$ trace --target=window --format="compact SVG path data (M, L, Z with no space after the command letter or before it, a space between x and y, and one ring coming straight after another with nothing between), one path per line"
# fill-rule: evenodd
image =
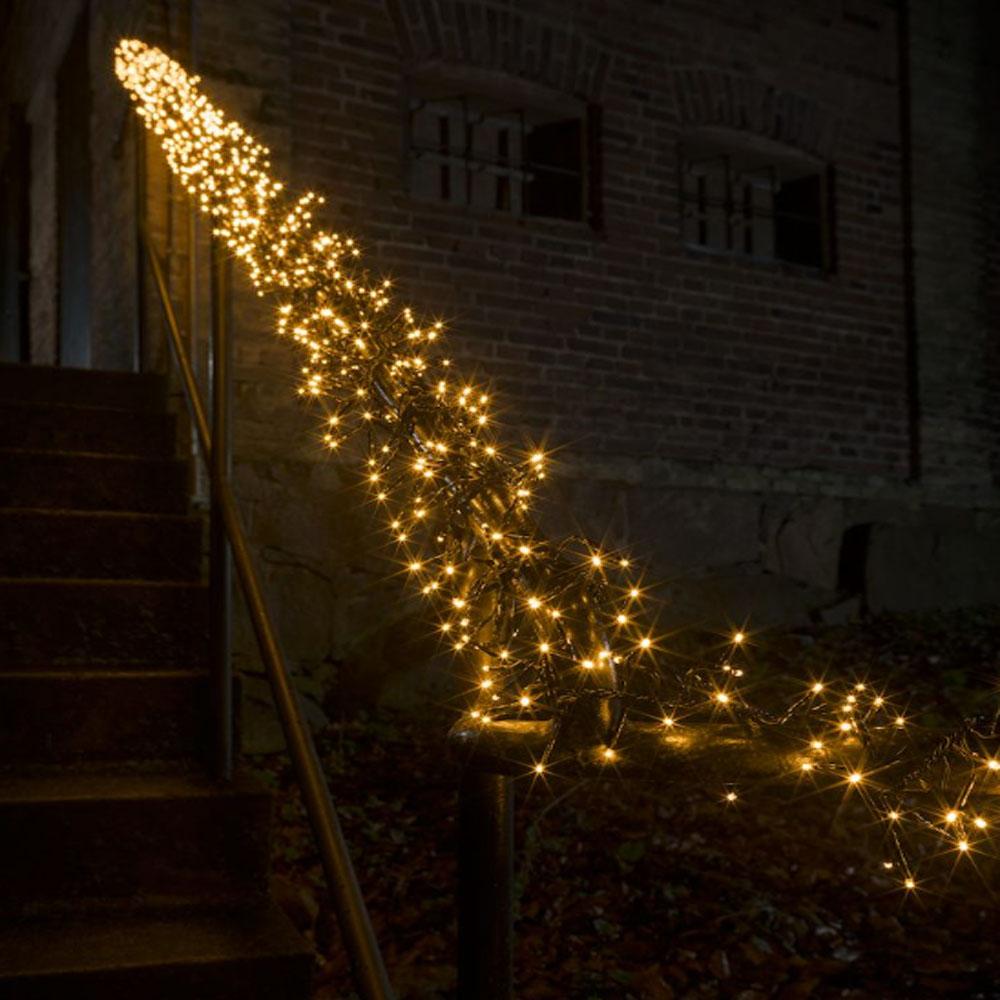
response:
M832 269L829 199L829 167L767 140L740 136L734 138L703 130L682 143L680 162L680 186L683 241L690 246L767 260L778 260L824 270Z
M409 108L409 157L410 191L415 197L512 215L587 221L597 226L596 153L597 110L563 97L547 105L516 82L502 88L508 92L503 98L469 94L446 96L456 84L439 80L415 85Z

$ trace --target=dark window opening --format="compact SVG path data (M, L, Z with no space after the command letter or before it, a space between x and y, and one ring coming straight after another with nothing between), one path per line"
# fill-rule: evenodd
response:
M566 219L578 219L582 217L583 197L583 137L582 122L577 118L538 126L526 136L526 163L529 178L527 188L527 214Z
M815 267L823 266L822 225L822 186L820 175L813 175L784 182L775 193L774 200L775 232L775 256L780 259Z
M452 97L412 100L410 118L410 186L414 196L514 215L588 221L596 226L599 220L596 159L597 110L581 107L577 116L541 111L533 107L507 108L496 100Z
M737 138L728 145L716 135L708 139L698 136L684 147L681 154L680 192L683 240L690 246L766 260L777 260L823 270L832 270L831 209L831 170L794 153L765 146L758 141L741 147Z

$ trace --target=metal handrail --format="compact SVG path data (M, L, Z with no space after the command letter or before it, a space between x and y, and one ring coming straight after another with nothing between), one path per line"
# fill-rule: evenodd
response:
M168 329L168 341L179 370L202 456L211 476L211 499L213 516L224 530L275 702L289 754L302 795L359 993L367 1000L391 1000L393 994L321 764L269 614L229 479L225 437L217 438L221 448L213 452L213 437L185 343L171 302L162 263L154 250L142 212L137 215L139 242L147 256ZM213 336L217 353L213 371L213 416L225 420L227 365L219 361L226 356L226 325L220 302L213 315ZM221 777L228 777L231 770L231 701L224 700L226 718L216 720L223 732L215 766ZM231 688L230 667L226 664L215 664L219 687ZM213 268L225 266L219 247L213 246Z

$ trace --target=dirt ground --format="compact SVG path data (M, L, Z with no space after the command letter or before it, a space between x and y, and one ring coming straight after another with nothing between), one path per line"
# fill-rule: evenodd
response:
M522 780L517 787L516 997L526 1000L724 998L747 1000L778 998L1000 997L996 943L1000 918L992 859L941 860L917 893L900 892L898 872L885 870L880 829L858 802L783 786L745 789L736 803L725 803L715 789L664 786L612 777L602 781ZM446 998L454 995L457 763L443 739L451 719L443 708L420 719L372 713L341 719L320 735L321 752L392 981L401 998ZM936 725L992 702L1000 675L1000 612L996 611L880 619L853 626L810 629L756 637L756 665L772 673L802 676L816 669L868 678L913 693L912 712ZM254 759L255 767L279 790L279 827L274 860L273 889L286 910L318 947L315 1000L352 997L348 967L324 892L309 833L283 755Z

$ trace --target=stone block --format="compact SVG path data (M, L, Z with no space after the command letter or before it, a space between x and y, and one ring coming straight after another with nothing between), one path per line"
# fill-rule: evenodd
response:
M747 572L721 572L698 578L687 578L674 581L665 589L669 596L669 603L658 619L659 623L679 628L697 627L727 633L736 627L797 626L811 623L819 609L836 601L836 595L829 591L774 574Z
M762 561L765 570L814 586L831 590L837 587L840 549L844 526L844 506L841 501L828 498L802 498L790 499L782 497L767 501L763 508L762 531L764 542Z
M872 612L890 611L931 610L1000 602L1000 530L976 531L970 519L956 513L953 525L948 528L913 525L902 526L881 524L872 526L865 572L867 606Z

